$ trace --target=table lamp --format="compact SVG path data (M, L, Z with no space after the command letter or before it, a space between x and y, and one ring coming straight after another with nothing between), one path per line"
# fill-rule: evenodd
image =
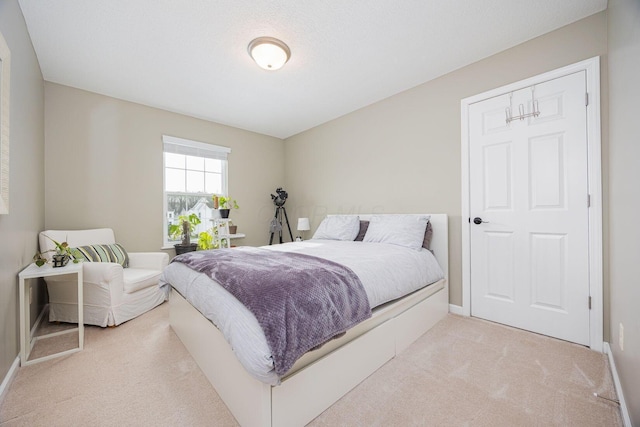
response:
M306 231L310 230L310 223L309 218L298 218L297 230L302 232L302 237L298 236L295 241L302 241L304 237L304 231Z

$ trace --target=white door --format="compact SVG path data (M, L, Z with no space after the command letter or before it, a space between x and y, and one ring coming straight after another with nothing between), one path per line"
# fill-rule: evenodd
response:
M469 175L471 302L471 312L474 316L589 346L589 246L587 112L585 102L586 87L585 72L581 71L553 80L531 87L473 104L469 109ZM506 122L506 109L510 107L512 116L533 113L532 95L538 103L539 116Z

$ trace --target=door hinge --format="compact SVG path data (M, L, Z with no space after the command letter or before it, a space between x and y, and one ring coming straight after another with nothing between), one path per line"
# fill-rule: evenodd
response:
M590 311L592 308L592 298L593 297L589 296L588 301L588 307Z
M589 193L587 196L587 207L591 207L591 197Z
M585 93L585 106L588 106L589 104L589 94L587 93Z

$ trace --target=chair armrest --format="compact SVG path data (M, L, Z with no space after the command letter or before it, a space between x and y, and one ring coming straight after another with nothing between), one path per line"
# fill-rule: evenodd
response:
M168 265L169 261L169 254L162 252L139 252L135 253L129 253L129 268L136 268L156 270L162 270Z
M85 285L95 285L108 291L111 297L111 305L118 305L124 292L124 288L123 267L119 264L115 263L93 262L83 262L83 281Z
M83 262L83 282L94 284L107 288L112 288L112 284L119 282L122 291L123 285L123 269L121 265L116 263L94 262Z

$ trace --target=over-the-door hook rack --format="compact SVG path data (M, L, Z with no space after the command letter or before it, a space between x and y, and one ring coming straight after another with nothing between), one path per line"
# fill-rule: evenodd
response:
M512 116L512 105L513 91L509 95L509 100L510 106L505 109L506 117L506 122L508 125L511 121L518 120L523 120L528 117L539 117L540 113L538 106L538 102L539 101L535 100L534 94L535 86L531 86L531 103L533 111L530 113L525 113L525 108L523 104L519 104L518 108L519 112L519 116Z

